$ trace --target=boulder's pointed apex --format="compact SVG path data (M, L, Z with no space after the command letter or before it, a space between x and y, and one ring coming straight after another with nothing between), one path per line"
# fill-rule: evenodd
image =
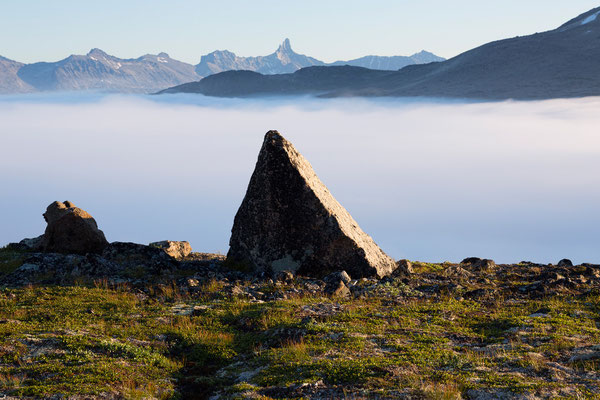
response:
M278 131L270 130L266 135L244 199L235 217L228 256L229 262L269 273L287 270L310 276L321 277L331 272L345 269L352 277L386 276L396 268L396 263L380 249L368 235L362 231L354 219L337 201L317 176L309 162Z
M265 135L265 140L279 137L279 138L283 138L281 134L276 130L269 130Z
M267 144L277 145L281 146L284 142L290 143L276 130L269 130L265 135L263 145L263 149L261 149L261 152L264 151L264 145Z

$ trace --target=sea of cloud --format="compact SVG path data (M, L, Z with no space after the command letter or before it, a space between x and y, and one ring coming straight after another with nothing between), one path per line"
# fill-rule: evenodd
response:
M227 252L232 220L243 197L265 132L276 128L302 152L331 191L381 247L393 257L427 261L459 261L466 256L490 257L501 263L522 261L555 262L566 256L576 262L600 262L600 98L522 102L483 103L430 100L376 100L354 99L326 100L299 98L248 100L213 99L201 96L118 96L61 94L55 95L0 96L0 245L41 234L45 226L41 214L52 200L70 200L92 214L110 241L189 240L196 251Z

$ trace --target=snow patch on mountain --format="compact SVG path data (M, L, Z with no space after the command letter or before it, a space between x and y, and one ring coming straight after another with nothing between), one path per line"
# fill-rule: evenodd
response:
M600 13L600 11L597 12L591 15L584 19L581 23L581 25L585 25L591 22L595 21Z

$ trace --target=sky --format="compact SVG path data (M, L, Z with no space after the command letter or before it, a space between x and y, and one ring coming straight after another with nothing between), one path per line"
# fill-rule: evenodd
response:
M409 55L424 49L448 58L490 41L553 29L580 14L600 5L597 0L505 0L501 1L459 0L450 1L444 0L312 0L294 1L268 0L191 1L177 0L114 0L92 1L70 0L1 0L0 5L0 55L20 62L56 61L72 54L85 54L92 48L100 48L112 55L123 58L133 58L149 53L168 52L171 57L197 65L203 54L219 49L227 49L243 56L267 55L273 52L284 38L290 38L294 50L328 62L351 59L370 54L383 55Z

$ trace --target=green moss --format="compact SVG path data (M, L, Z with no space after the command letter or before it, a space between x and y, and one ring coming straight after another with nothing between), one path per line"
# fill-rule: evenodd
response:
M212 281L205 285L196 298L181 293L172 285L155 288L148 298L125 286L112 287L100 281L95 287L36 287L0 290L0 384L10 395L40 397L55 395L99 396L108 393L127 398L157 398L206 397L220 390L234 397L251 390L259 395L268 387L281 387L318 382L392 396L399 391L409 391L416 398L455 398L470 389L489 388L524 392L555 388L546 377L549 362L561 362L573 348L600 342L600 295L592 294L579 298L564 296L529 302L498 302L484 305L473 301L459 301L448 295L425 299L412 297L390 298L390 286L366 299L350 299L334 304L331 299L309 296L264 303L254 303L224 295L222 282ZM584 399L586 391L597 394L588 381L569 384ZM190 309L195 305L203 305L203 311L197 315L174 314L174 306ZM578 371L598 371L598 363L593 360L572 365ZM264 368L246 383L237 382L237 373ZM541 308L549 311L542 316L530 316ZM321 313L306 310L333 310ZM303 319L308 315L313 319L310 323ZM509 368L523 373L508 373Z
M23 265L23 259L26 252L7 248L8 247L0 248L0 276L6 275L16 271L19 267Z
M414 261L416 262L412 262L412 264L413 268L416 273L430 273L441 272L448 266L445 264L429 263Z

